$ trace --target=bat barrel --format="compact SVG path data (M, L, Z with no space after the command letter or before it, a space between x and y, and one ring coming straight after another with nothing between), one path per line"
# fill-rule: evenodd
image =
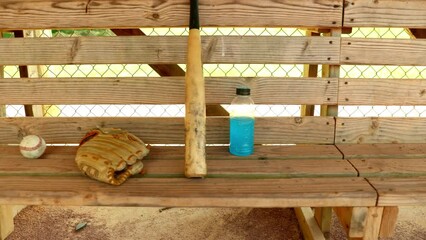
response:
M188 39L187 68L185 78L186 85L185 89L186 93L185 104L186 108L185 117L185 176L191 178L197 178L204 177L207 171L206 166L206 155L205 151L206 139L206 114L205 93L203 72L203 68L201 58L201 41L199 28L198 5L198 0L191 0L190 17L190 29Z

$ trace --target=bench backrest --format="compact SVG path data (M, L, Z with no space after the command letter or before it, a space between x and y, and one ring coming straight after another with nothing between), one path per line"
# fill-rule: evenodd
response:
M342 38L341 33L352 27L383 27L426 28L426 12L421 1L407 1L336 0L314 1L310 0L268 1L249 0L237 2L200 0L201 25L207 27L296 27L326 33L321 36L301 36L297 37L275 36L203 36L203 63L208 64L304 64L308 66L322 65L322 76L318 78L315 71L305 72L305 77L298 78L281 76L267 77L206 77L206 101L208 105L229 104L234 96L236 87L243 84L252 88L254 102L261 104L304 105L302 112L303 117L258 117L256 123L255 144L413 143L426 142L426 124L422 118L338 118L338 105L425 105L426 85L422 79L388 79L340 78L340 65L381 65L426 66L426 40L416 39L382 39ZM1 79L0 105L125 104L184 104L184 78L175 65L186 63L186 36L143 36L136 28L169 27L185 27L188 21L189 1L178 0L158 1L121 0L112 2L104 0L88 1L75 0L63 2L48 0L34 2L29 0L8 0L0 2L0 29L7 31L19 29L57 29L108 28L121 35L132 35L129 31L119 29L132 28L137 36L46 38L0 38L0 65L128 64L149 64L155 68L166 70L161 77L65 78L15 78ZM126 129L152 144L184 144L184 121L182 117L167 118L129 117L52 117L46 118L32 117L28 118L0 118L0 144L18 143L21 136L28 134L40 134L49 143L77 143L88 130L95 127L117 127ZM207 122L207 141L211 144L228 144L228 116L209 116ZM305 110L315 105L322 106L321 116L314 116Z

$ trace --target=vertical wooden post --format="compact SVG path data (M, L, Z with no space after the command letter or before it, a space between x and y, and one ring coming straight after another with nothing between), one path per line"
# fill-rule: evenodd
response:
M13 220L13 210L11 206L4 205L0 205L0 239L2 240L6 238L13 230L14 229ZM6 106L1 104L0 109L0 117L6 117ZM0 66L0 82L4 77L4 66ZM0 38L2 38L4 33L0 32L0 33Z
M300 208L295 208L296 217L297 217L299 224L305 240L324 240L327 238L325 238L323 233L319 227L314 217L314 215L311 208L309 207L302 207Z
M340 65L323 65L322 68L322 77L324 77L339 78L340 74ZM321 116L337 116L338 114L338 106L336 105L322 105L321 108ZM332 30L328 33L324 33L324 36L329 36L340 37L342 33L342 29L330 29Z
M318 65L314 65L306 64L304 65L304 69L303 76L306 77L317 77L318 73ZM301 108L301 116L314 116L315 106L316 105L302 105ZM320 33L314 32L310 30L306 30L306 36L320 36Z
M399 208L395 206L396 207L384 207L383 211L383 215L380 230L380 236L381 238L385 238L392 237L394 233L396 227L398 214L399 212Z
M6 115L6 106L4 105L0 105L0 117L5 117ZM0 80L4 78L4 66L0 65ZM4 37L3 36L3 32L0 31L0 38Z

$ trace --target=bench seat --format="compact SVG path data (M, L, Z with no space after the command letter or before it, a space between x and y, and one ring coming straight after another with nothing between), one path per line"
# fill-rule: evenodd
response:
M337 146L342 152L344 156L359 172L359 176L367 179L378 192L378 206L403 206L426 205L426 144L350 144L348 145L339 145Z
M348 161L343 159L340 152L334 145L288 145L286 146L256 146L254 155L242 158L230 155L225 147L207 147L208 175L206 179L187 179L183 176L184 158L184 147L152 146L150 155L144 160L145 173L132 178L121 186L113 186L92 180L82 175L76 167L74 159L77 148L73 146L50 146L41 159L26 159L21 156L16 146L4 146L0 148L4 154L0 159L0 183L3 187L0 193L0 204L14 204L73 205L143 206L190 207L299 207L376 206L377 193L364 178L357 177L357 172Z

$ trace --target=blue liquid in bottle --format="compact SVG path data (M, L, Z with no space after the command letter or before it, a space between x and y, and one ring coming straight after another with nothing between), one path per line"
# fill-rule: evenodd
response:
M254 136L254 127L255 119L251 117L230 117L230 147L229 149L231 154L238 156L247 156L253 154Z

